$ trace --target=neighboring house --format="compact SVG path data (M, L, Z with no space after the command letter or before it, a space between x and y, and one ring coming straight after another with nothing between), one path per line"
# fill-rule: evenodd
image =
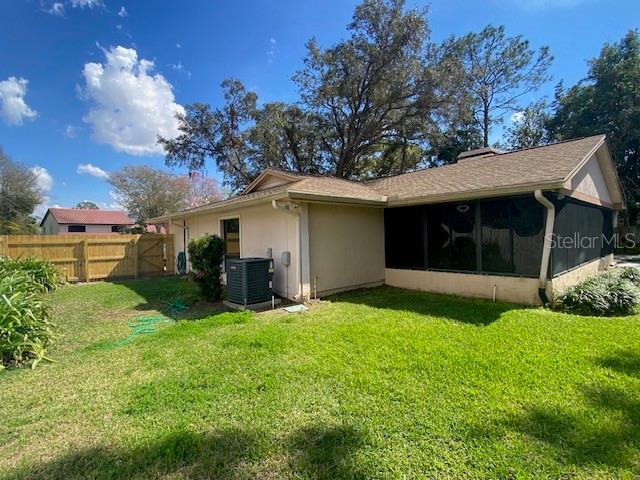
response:
M125 228L133 226L134 222L124 212L115 210L72 209L62 208L49 208L43 218L40 224L42 234L67 234L90 233L94 234L101 233L117 233L122 232Z
M613 245L607 242L612 236L617 210L624 208L623 194L605 137L601 135L506 153L487 148L461 154L457 164L363 182L266 170L237 197L152 220L156 224L163 223L176 237L176 251L181 251L191 238L209 234L219 234L226 242L228 255L245 257L272 254L275 261L274 290L279 295L297 300L345 290L386 284L405 288L535 304L589 275L608 267L612 261ZM569 249L571 239L579 245Z

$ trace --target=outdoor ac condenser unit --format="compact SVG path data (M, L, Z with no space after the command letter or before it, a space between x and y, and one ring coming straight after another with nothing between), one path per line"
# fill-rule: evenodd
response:
M246 306L263 302L270 302L273 294L272 283L274 268L274 263L272 258L242 258L240 259L229 259L227 262L227 286L228 300L234 303Z

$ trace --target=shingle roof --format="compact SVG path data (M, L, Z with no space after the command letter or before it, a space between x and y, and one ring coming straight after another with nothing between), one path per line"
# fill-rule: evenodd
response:
M431 197L435 198L446 195L467 194L503 188L542 184L560 183L565 181L583 161L592 152L604 141L604 134L539 147L476 158L470 158L448 166L427 169L372 181L367 184L378 192L389 197L389 201Z
M134 223L125 212L114 210L69 209L64 208L49 208L48 211L55 219L60 224L108 225L133 225Z
M504 194L531 191L535 188L557 188L569 179L572 175L605 140L604 134L532 148L503 153L493 150L484 155L462 158L457 164L427 169L365 182L359 182L324 176L317 176L285 172L291 181L282 185L262 190L251 191L222 201L160 218L164 219L186 214L192 214L225 207L240 206L245 202L251 203L262 198L286 196L295 199L320 199L348 203L367 203L375 205L390 205L408 203L413 199L420 202L439 201L464 197L481 196L488 193ZM273 172L277 175L279 171L271 169L265 172Z

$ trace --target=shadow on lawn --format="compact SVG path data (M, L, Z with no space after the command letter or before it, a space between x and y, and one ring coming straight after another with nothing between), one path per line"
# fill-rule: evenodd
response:
M387 309L413 312L422 315L447 318L455 321L477 325L487 325L497 320L506 312L525 308L521 306L479 299L471 299L447 295L408 290L385 286L376 288L359 290L331 296L329 301L364 305L381 309Z
M640 467L637 462L640 445L640 400L627 388L616 387L607 382L590 384L583 387L581 391L586 408L579 407L574 410L556 409L546 406L530 406L523 413L508 417L489 426L483 426L474 431L472 436L487 436L501 440L511 436L511 432L515 431L536 439L552 449L551 453L555 461L566 464L568 469L573 465L597 465L630 469L636 473L640 473ZM640 371L640 356L631 352L620 352L619 354L601 359L598 364L628 375L638 375Z
M231 429L208 435L183 432L171 434L147 446L128 449L104 446L75 452L46 463L16 471L10 478L38 479L43 478L59 479L116 478L139 479L162 478L176 474L181 477L192 478L230 479L263 477L276 478L276 472L263 470L273 468L267 461L270 453L268 437L252 432ZM356 431L349 428L316 426L298 431L283 442L273 441L274 445L284 445L285 453L291 460L289 468L293 470L294 476L321 479L351 479L364 477L352 469L351 456L362 443L362 438Z

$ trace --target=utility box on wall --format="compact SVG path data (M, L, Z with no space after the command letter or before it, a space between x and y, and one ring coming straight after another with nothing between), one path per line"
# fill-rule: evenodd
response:
M239 259L229 259L227 265L227 283L228 301L245 306L253 304L271 301L273 293L272 282L274 267L273 259L269 258L243 258Z

